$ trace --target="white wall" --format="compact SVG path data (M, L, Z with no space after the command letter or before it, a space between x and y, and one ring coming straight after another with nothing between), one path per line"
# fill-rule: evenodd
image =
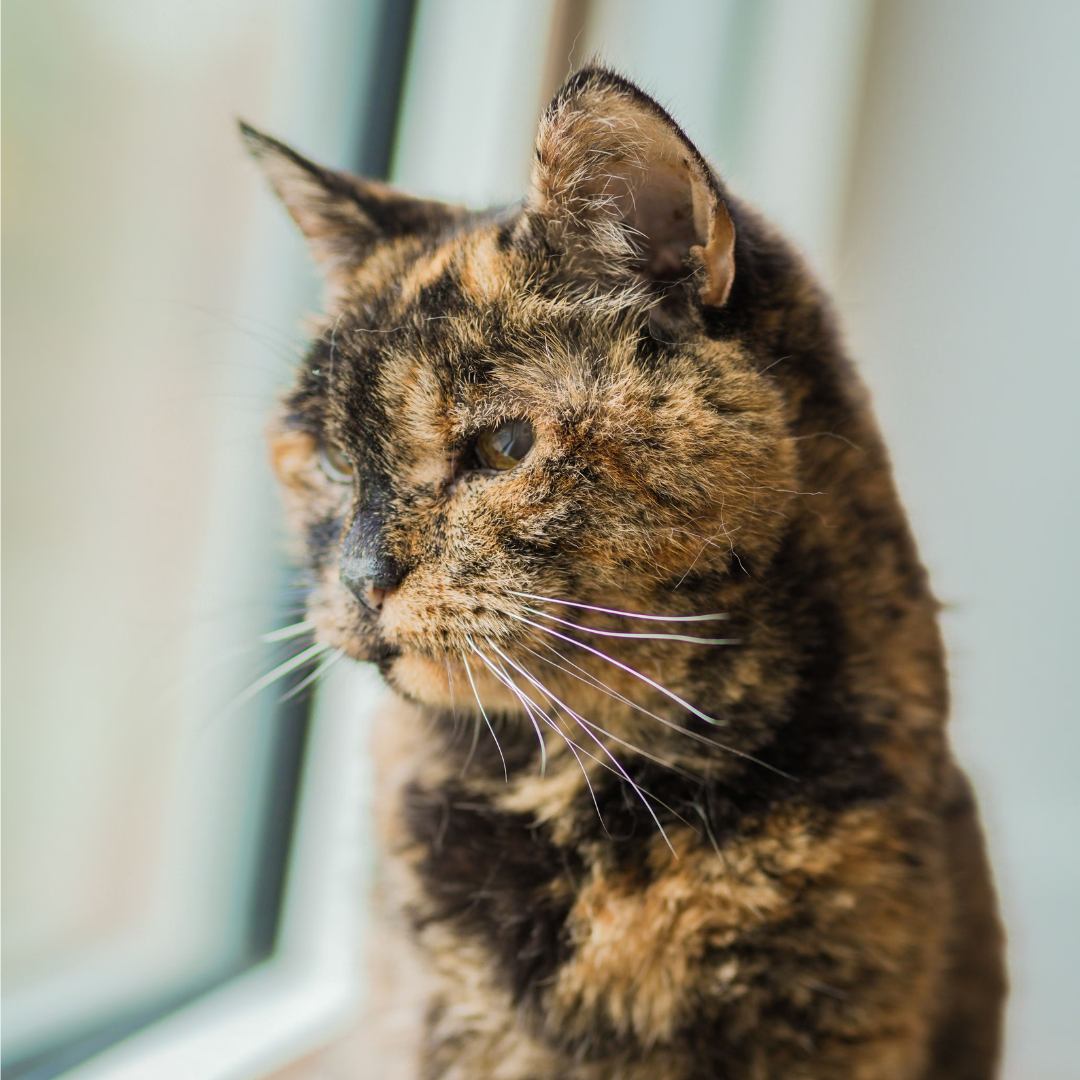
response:
M1080 784L1080 666L1076 659L1080 573L1076 563L1080 522L1080 336L1076 306L1080 283L1080 82L1080 5L1066 0L887 0L879 5L840 263L842 309L893 453L898 479L940 599L951 660L956 745L978 786L1009 931L1013 989L1005 1075L1017 1079L1065 1080L1080 1073L1077 913L1080 909Z

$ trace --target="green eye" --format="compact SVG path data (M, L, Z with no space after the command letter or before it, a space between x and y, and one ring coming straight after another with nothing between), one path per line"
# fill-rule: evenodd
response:
M482 431L477 438L476 447L478 457L486 467L502 471L506 471L515 467L529 452L534 442L534 431L530 421L522 419L508 421L497 428Z
M339 483L347 483L351 481L355 471L354 465L342 450L330 443L323 443L320 449L320 464L325 474L332 480Z

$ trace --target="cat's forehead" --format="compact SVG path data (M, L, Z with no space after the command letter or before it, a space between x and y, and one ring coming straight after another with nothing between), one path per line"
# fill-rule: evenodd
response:
M564 439L583 426L634 437L680 425L689 429L713 408L711 399L743 397L742 407L773 407L744 385L745 367L736 344L705 340L689 323L683 326L681 340L657 333L650 321L651 308L630 291L582 296L566 286L543 253L525 252L507 240L507 227L489 219L436 238L410 238L386 247L364 266L362 284L325 327L315 359L328 378L323 382L328 431L345 445L394 448L453 445L477 429L526 416L537 430L560 431Z
M529 276L529 268L523 264L522 254L506 242L506 229L480 216L450 232L436 230L382 244L356 269L353 279L336 306L339 314L360 313L364 308L368 317L404 320L429 319L485 307L522 289Z
M640 337L645 321L641 312L606 310L602 304L583 304L551 284L541 260L527 256L506 241L506 228L485 222L434 242L411 239L376 255L358 274L358 286L327 322L322 336L323 352L332 351L339 370L338 388L358 386L371 395L430 379L459 395L471 386L491 386L513 376L526 363L532 377L540 381L557 373L564 378L568 362L617 358L625 351L624 342Z

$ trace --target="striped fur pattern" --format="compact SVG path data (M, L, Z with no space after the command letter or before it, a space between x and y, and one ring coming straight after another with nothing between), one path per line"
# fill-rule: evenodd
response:
M827 299L785 240L728 191L672 119L634 85L595 67L572 76L540 121L530 194L512 210L481 214L420 200L315 164L248 128L245 138L326 271L327 300L319 331L272 428L271 449L311 582L309 609L320 640L376 665L407 708L388 710L378 736L383 880L393 919L404 919L420 974L406 990L422 1013L407 1074L456 1080L985 1079L994 1074L1004 982L999 925L973 800L946 744L947 689L934 601L891 480L889 464L862 388L841 350ZM530 423L535 443L515 468L496 472L477 458L477 436L516 419ZM346 563L363 566L375 593L344 587ZM328 449L349 471L327 469Z

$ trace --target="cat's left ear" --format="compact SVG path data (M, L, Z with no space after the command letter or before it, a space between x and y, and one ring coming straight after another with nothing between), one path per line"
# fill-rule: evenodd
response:
M384 184L316 165L284 144L241 122L240 131L245 144L262 169L276 193L307 239L314 255L330 282L340 281L361 265L380 243L399 237L437 229L462 216L463 210L440 203L410 197Z
M568 80L541 118L536 145L531 188L520 227L520 238L537 240L563 257L571 274L602 279L628 272L662 283L678 282L695 273L701 302L718 307L726 304L735 276L735 231L719 181L698 150L659 104L627 80L602 68L592 67L579 71Z

